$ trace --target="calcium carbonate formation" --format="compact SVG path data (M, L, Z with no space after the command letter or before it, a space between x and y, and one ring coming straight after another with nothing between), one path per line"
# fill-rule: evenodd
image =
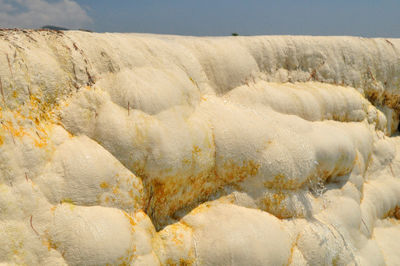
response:
M0 265L26 264L31 265L398 265L400 258L400 141L398 134L400 107L400 39L370 39L351 37L308 37L276 36L242 37L186 37L136 34L100 34L74 31L70 32L18 30L1 30L0 38Z

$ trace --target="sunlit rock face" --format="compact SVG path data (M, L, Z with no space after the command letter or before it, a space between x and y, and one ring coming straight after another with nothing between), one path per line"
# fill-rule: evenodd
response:
M2 30L0 37L0 264L58 265L394 265L400 262L400 141L398 130L400 107L400 39L368 39L348 37L282 37L276 36L207 38L128 34L103 34L74 32Z

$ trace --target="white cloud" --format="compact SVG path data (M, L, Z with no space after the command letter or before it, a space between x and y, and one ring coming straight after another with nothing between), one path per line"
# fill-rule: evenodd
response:
M11 28L15 27L28 28L38 28L44 25L51 25L60 26L73 29L88 27L92 22L92 20L81 6L73 0L60 0L49 2L45 0L0 0L0 28Z

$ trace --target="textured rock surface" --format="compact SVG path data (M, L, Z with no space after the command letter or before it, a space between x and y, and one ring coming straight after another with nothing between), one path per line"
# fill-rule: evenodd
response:
M0 36L0 263L48 265L103 265L110 264L161 265L396 265L400 260L400 140L397 136L400 110L400 39L367 39L348 37L282 37L278 36L205 38L130 34L102 34L73 32L2 30Z

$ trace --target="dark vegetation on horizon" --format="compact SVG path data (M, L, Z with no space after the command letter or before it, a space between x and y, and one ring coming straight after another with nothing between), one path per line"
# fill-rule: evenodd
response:
M51 25L44 25L46 26L42 26L41 29L55 30L58 31L65 31L72 30L67 28ZM79 31L83 31L92 32L91 30L85 29L78 29Z

